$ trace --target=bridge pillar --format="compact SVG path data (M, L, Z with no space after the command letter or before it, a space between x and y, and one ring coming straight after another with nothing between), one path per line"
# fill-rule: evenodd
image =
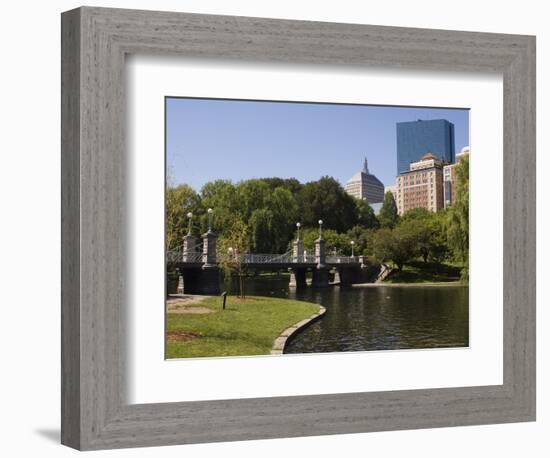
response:
M304 251L303 246L303 242L300 240L295 240L293 243L293 250L292 261L296 263L298 262L302 262L303 258Z
M210 267L216 267L216 256L217 238L216 234L209 229L203 236L203 245L202 260L205 268Z
M329 286L329 269L325 267L313 269L312 276L312 281L311 286L315 288L324 288Z
M340 272L340 285L343 286L350 286L355 282L354 279L354 274L353 269L349 268L342 268Z
M329 270L325 264L326 260L325 241L320 233L319 238L315 242L315 258L317 265L313 270L312 281L312 287L317 288L329 287Z
M335 284L340 284L342 283L341 278L340 272L339 270L335 268L334 271L334 278L332 283Z
M183 280L184 278L183 286L184 294L192 294L215 295L220 294L221 289L220 286L220 271L218 267L210 267L208 268L201 268L185 269L183 272Z
M306 269L290 269L290 273L291 273L290 277L289 286L292 287L301 288L305 288L306 286Z
M315 239L315 257L318 269L321 268L325 268L326 254L325 247L325 243L324 239L320 236L316 241Z
M220 294L221 290L220 285L220 269L217 267L203 267L198 277L197 287L198 293L196 294L216 295Z
M200 269L182 269L183 283L183 294L198 294L198 288L197 288L199 273L200 275Z
M220 271L217 265L216 252L216 234L209 229L203 236L203 241L202 260L203 266L183 270L184 284L184 293L191 294L196 294L215 295L220 293ZM197 254L196 247L197 239L189 234L184 239L184 263L187 255L188 257L188 263L192 261L197 262L192 256Z
M183 250L183 259L182 257L183 262L196 262L196 258L197 238L190 234L188 234L184 237Z

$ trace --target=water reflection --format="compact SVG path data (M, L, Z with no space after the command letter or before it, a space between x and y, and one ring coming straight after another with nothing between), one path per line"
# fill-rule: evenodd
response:
M461 347L468 346L469 333L468 306L468 287L458 286L426 287L386 287L341 289L337 287L324 289L307 288L302 290L288 289L288 278L266 277L247 279L246 286L247 294L256 295L294 298L317 303L327 308L326 316L309 327L289 343L285 353L298 353L428 348Z

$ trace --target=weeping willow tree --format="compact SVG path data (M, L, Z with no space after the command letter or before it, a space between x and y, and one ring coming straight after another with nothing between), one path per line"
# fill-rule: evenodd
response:
M224 278L229 291L231 287L231 279L232 275L238 275L239 297L245 300L245 294L244 279L246 275L246 266L243 255L249 252L250 246L250 236L248 226L240 219L234 219L226 230L223 236L219 238L218 246L220 254L219 259L219 263L224 273Z
M456 179L455 196L453 204L448 213L447 232L448 243L456 261L462 264L462 279L467 282L469 274L469 157L467 154L459 163L456 167Z

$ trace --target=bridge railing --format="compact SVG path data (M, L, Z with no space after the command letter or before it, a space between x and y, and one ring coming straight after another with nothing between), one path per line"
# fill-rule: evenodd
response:
M189 247L188 252L184 254L184 247L185 246L181 245L171 250L167 250L166 257L167 262L172 263L198 263L202 262L203 253L202 252L203 246L203 242L195 244L193 247Z
M196 252L194 253L188 253L184 257L182 253L182 261L180 262L195 263L201 263L203 260L203 253L201 252Z
M243 255L242 261L245 263L256 264L262 264L283 263L287 263L291 262L291 257L288 253L280 254L247 254Z
M226 253L217 253L217 262L238 261L245 264L314 264L316 261L316 256L313 254L304 254L295 257L291 252L280 254L254 254L233 255ZM188 253L184 256L182 247L167 252L167 261L174 263L201 263L203 260L203 253L200 251ZM359 257L343 256L327 256L325 262L329 264L339 264L360 263Z
M166 252L166 261L168 262L175 263L182 262L183 254L183 245L182 245Z
M315 263L317 260L315 254L302 254L301 256L293 257L292 258L292 262L297 263Z
M238 261L247 264L281 264L304 263L311 263L315 262L315 256L307 255L303 255L298 258L294 257L291 252L280 254L250 253L239 255L223 253L219 253L217 257L218 261Z
M248 254L244 255L243 261L246 263L255 264L274 264L279 263L284 264L315 263L316 259L315 255L309 254L303 254L299 256L294 256L292 252L281 254Z
M326 262L330 264L351 263L358 263L360 259L356 256L350 257L352 256L327 256L326 261Z

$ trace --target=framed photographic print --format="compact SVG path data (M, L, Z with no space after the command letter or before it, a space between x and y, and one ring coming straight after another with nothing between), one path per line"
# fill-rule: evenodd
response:
M84 450L526 421L535 419L535 38L525 36L81 7L62 14L62 443Z

